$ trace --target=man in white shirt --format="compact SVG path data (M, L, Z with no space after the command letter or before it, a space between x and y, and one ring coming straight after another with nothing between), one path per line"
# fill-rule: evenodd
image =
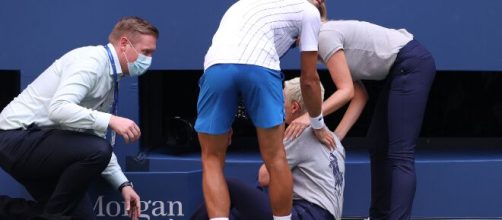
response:
M90 183L101 174L113 187L121 192L124 199L125 208L133 219L137 219L140 211L140 199L123 173L112 150L116 133L124 138L126 143L132 143L139 139L141 132L136 123L129 119L117 116L118 80L125 75L138 76L144 73L150 65L159 33L156 27L141 18L135 17L126 17L119 20L109 36L109 44L102 46L90 46L74 49L58 59L36 79L0 113L0 166L25 187L37 202L29 202L18 199L11 199L4 196L0 197L0 219L30 219L37 215L39 219L54 219L70 216L85 219L94 219L93 208L86 191ZM104 139L108 128L112 130L111 143Z
M200 80L200 92L198 102L198 115L195 128L198 133L202 150L203 180L203 192L210 219L228 219L230 203L228 189L223 174L225 155L231 132L231 126L241 98L247 112L257 129L257 134L262 156L271 178L270 189L270 199L275 219L290 219L292 203L292 181L285 155L283 142L284 120L282 85L283 76L281 72L279 59L299 38L299 47L301 51L301 83L307 109L312 118L314 131L318 139L327 145L334 147L335 140L322 121L319 79L316 69L318 42L318 35L320 27L320 11L317 7L325 0L240 0L231 6L224 15L205 58L204 66L205 71Z

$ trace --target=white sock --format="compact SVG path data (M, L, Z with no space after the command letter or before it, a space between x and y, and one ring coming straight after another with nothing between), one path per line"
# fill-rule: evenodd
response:
M276 220L291 220L291 214L290 214L286 216L273 216L273 219Z
M210 220L229 220L229 218L227 217L218 217L214 218L210 218Z

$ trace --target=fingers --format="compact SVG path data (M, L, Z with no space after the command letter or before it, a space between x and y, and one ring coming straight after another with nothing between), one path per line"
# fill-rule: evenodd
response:
M284 138L285 140L294 139L298 137L304 130L308 125L306 124L301 123L293 122L287 128L284 134Z
M135 220L139 219L139 213L138 206L136 204L140 203L138 202L137 202L133 200L130 203L130 209L127 211L129 216L131 219Z
M328 149L333 150L336 148L336 143L333 134L326 128L321 128L323 129L315 130L314 131L314 132L319 141L325 145Z
M124 138L125 143L129 143L129 139L130 140L128 132L124 132L120 135Z
M139 217L137 209L136 202L132 201L131 202L131 208L128 212L128 213L131 218L131 219L135 220L138 219L138 215Z
M138 140L141 134L141 132L138 126L134 123L133 124L130 129L132 133L134 136L134 141Z
M125 209L127 212L130 218L134 220L138 220L141 213L140 202L139 196L134 193L132 195L130 194L126 196L124 196L124 201Z
M133 218L137 220L141 214L141 206L140 199L137 195L134 202L134 209Z
M117 132L120 135L124 138L125 143L132 143L136 141L140 138L141 134L140 128L132 121L124 118L123 124L121 125L122 129Z
M291 125L287 127L284 133L284 140L289 140L291 138L292 134L293 127L292 129Z
M293 138L297 138L303 131L308 125L306 124L302 124L298 123L293 127L292 136Z
M336 143L332 135L328 135L326 139L325 140L326 147L327 145L330 150L334 150L336 147Z
M125 197L124 199L124 203L125 209L129 214L130 211L130 199L129 197Z
M131 121L131 123L128 127L126 131L126 134L128 138L128 142L131 143L137 141L139 138L141 133L139 128L135 123Z

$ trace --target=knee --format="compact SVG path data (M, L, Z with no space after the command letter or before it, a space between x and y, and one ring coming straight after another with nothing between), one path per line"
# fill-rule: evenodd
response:
M264 161L268 171L271 174L269 175L273 175L278 172L281 173L286 171L290 169L289 168L287 160L285 156L283 157L274 157L273 159L265 160Z
M106 165L109 163L112 153L112 148L110 144L109 144L107 140L97 137L96 138L91 141L90 140L89 146L90 150L88 158L92 160Z
M287 164L286 156L286 152L283 143L279 143L273 146L260 146L260 149L262 158L267 166L273 163L281 163L286 162Z

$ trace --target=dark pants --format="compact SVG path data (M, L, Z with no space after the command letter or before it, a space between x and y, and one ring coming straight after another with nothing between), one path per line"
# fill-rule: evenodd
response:
M42 215L49 219L68 219L57 216L73 216L83 219L95 219L92 204L87 194L88 185L98 177L110 161L112 150L108 142L102 138L93 135L79 132L51 129L41 129L35 126L30 126L29 130L16 130L0 131L0 166L26 188L35 201L29 201L22 199L15 199L0 195L0 219L28 219L39 216L35 219L42 219Z
M373 141L370 149L371 167L371 201L370 216L372 220L381 219L410 219L413 201L416 188L415 159L415 149L421 126L430 88L433 82L436 72L434 60L430 53L419 43L413 40L400 50L386 82L385 86L378 100L368 136Z
M227 179L227 184L229 189L231 204L230 220L272 220L273 216L271 206L267 194L259 189L251 186L235 179ZM305 200L293 200L292 220L334 220L334 217L326 210L316 205ZM204 204L202 204L189 219L194 220L208 220L209 218Z

